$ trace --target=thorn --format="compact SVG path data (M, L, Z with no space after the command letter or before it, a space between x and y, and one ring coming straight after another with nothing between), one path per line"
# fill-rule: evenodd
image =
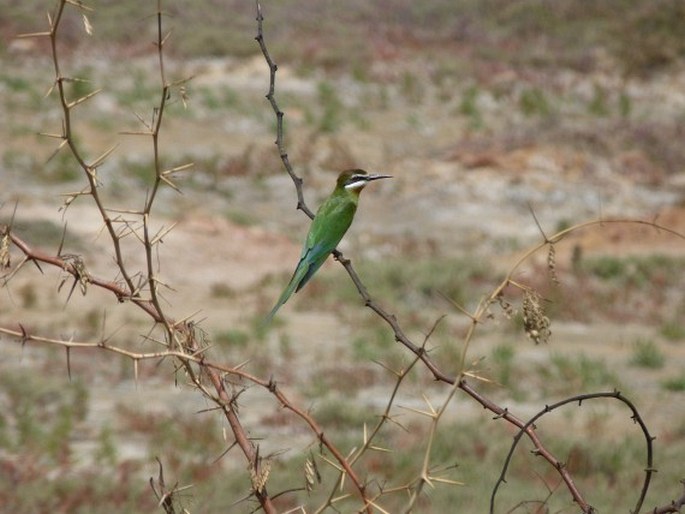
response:
M58 146L52 153L48 158L46 161L46 163L50 162L68 142L68 139L63 139L61 143Z
M540 224L538 219L530 202L528 202L528 207L535 222L535 223L543 238L545 243L551 243L551 242L546 235Z
M33 258L30 259L38 269L39 270L41 274L45 274L44 273L38 261Z
M163 47L170 36L171 36L172 30L169 30L165 36L163 38L160 44L160 47Z
M508 408L505 407L502 412L498 414L493 417L493 420L501 419L506 418L504 417L508 415Z
M480 321L474 315L470 313L462 306L452 299L447 296L446 294L439 290L437 292L442 298L448 302L455 308L463 314L472 320L473 323L479 323ZM444 314L438 321L444 317Z
M43 31L45 32L40 32L28 33L20 34L15 37L18 39L22 38L26 38L43 37L50 36L51 34L52 33L48 32Z
M89 166L89 168L96 168L101 165L104 161L119 145L117 142L104 152L92 162Z
M29 336L27 331L24 326L20 323L19 322L19 327L21 331L22 335L21 338L22 344L22 348L29 339Z
M95 96L103 90L103 88L99 88L94 91L91 92L78 99L73 101L67 105L67 109L71 109Z
M164 488L164 484L163 467L161 462L159 458L155 456L155 459L158 463L159 467L159 470L158 481L162 489Z
M72 380L71 368L70 363L70 350L72 349L68 346L65 347L66 351L67 367L68 372L68 376L70 383Z
M59 257L61 256L64 243L67 229L67 224L65 221L65 223L60 243L58 249L57 254L55 254Z

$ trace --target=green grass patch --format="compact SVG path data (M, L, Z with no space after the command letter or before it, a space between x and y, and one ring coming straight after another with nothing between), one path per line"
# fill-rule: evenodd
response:
M313 412L320 424L330 430L359 430L368 419L368 413L352 398L334 398L325 400L318 405L314 407Z
M387 330L383 329L379 329L371 332L365 331L366 332L352 340L352 348L354 359L361 361L384 360L385 354L392 349L395 343L393 338Z
M425 88L422 78L419 77L410 71L406 71L401 75L399 85L400 93L407 102L412 105L418 105L422 102L426 95Z
M483 126L483 116L478 104L478 99L480 92L478 86L472 85L465 90L462 94L458 109L460 114L468 118L472 128L479 128Z
M317 87L318 101L321 109L321 113L318 120L318 125L317 129L325 133L332 133L337 131L340 127L343 120L343 112L344 106L334 86L330 82L324 81L319 83Z
M667 340L673 342L685 340L685 325L681 321L676 319L672 319L664 322L660 328L660 334Z
M659 369L663 367L665 362L665 356L654 341L647 339L639 339L634 343L633 348L632 355L629 361L631 365L644 368L653 369Z
M53 248L56 251L62 239L64 232L64 226L49 220L19 220L14 222L14 230L23 237L30 243L45 249ZM66 253L80 252L85 250L87 246L83 239L75 235L67 229L64 241L63 251Z
M475 297L474 286L479 282L495 278L485 262L473 258L433 258L429 259L384 259L380 261L367 261L360 264L359 272L366 285L379 295L394 298L409 308L423 307L444 296L462 305L470 298Z
M603 359L595 359L583 354L575 355L553 354L549 363L537 365L537 375L536 380L540 380L539 389L542 396L565 394L578 394L596 390L600 388L621 388L621 382L618 376L611 371Z
M685 271L685 258L655 254L646 256L630 256L626 257L602 256L583 258L580 267L584 271L604 281L612 281L619 284L639 287L652 285L657 286L669 283L675 283L680 282Z
M88 391L81 381L66 382L66 379L51 378L40 375L11 371L5 371L0 377L0 403L3 407L0 417L0 445L12 454L17 454L28 460L41 459L52 464L69 463L72 454L71 441L75 436L75 425L84 420L87 414L88 398Z
M681 392L685 391L685 370L679 374L675 376L666 379L662 381L662 387L666 390L674 392Z
M233 329L229 329L215 333L211 340L217 344L223 346L235 348L245 348L251 339L249 333L240 329Z
M624 16L617 17L616 24L607 36L611 37L609 46L628 74L637 75L646 75L672 65L685 56L685 41L682 36L685 31L685 4L679 0L655 0L650 2L633 0L634 8L626 7Z
M538 116L543 117L549 116L551 112L551 107L545 92L539 88L527 88L522 91L519 98L519 106L523 114L528 117Z
M514 371L515 349L511 344L499 344L493 351L491 356L494 368L494 378L498 383L507 388L511 386Z

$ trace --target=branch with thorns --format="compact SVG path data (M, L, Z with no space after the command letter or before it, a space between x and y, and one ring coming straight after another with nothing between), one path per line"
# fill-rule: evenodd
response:
M504 463L502 471L492 491L490 503L490 514L494 514L495 499L500 486L506 483L506 474L516 448L527 428L532 426L545 415L569 404L577 402L579 406L586 401L597 399L614 399L620 401L629 408L633 422L639 425L646 443L646 465L644 469L645 475L640 495L637 500L635 508L632 512L639 512L646 496L652 476L656 471L653 466L653 442L654 438L650 433L636 406L619 391L591 393L572 396L550 405L546 405L542 410L528 420L515 436L512 445ZM565 468L565 463L559 462L556 466ZM595 513L594 509L590 507L589 513Z
M165 74L164 47L171 33L163 31L162 0L157 1L156 20L157 38L156 43L161 84L159 98L150 122L138 115L146 130L123 134L152 138L154 179L141 211L118 211L107 206L99 190L98 169L118 146L114 145L90 162L75 139L73 109L99 94L100 88L76 99L68 98L66 84L80 80L63 74L58 44L61 26L66 7L73 6L82 14L86 33L92 35L92 27L85 12L91 10L79 0L60 0L53 12L48 14L48 31L23 35L23 37L45 37L49 39L55 79L49 93L55 90L62 112L62 132L43 134L61 140L53 155L65 149L71 152L86 178L87 186L78 192L67 193L63 207L64 211L78 198L90 196L96 206L114 250L114 256L121 282L103 280L89 273L82 258L78 255L62 254L62 245L55 256L33 248L11 231L11 224L0 227L0 263L3 269L10 269L10 243L22 252L24 258L2 278L5 285L27 262L48 264L60 268L74 280L69 297L77 285L84 294L88 285L93 285L112 292L120 302L128 301L140 308L164 329L165 341L158 341L167 348L161 352L137 353L111 345L105 335L99 342L78 342L40 336L30 333L20 324L18 330L1 326L0 332L13 337L23 344L29 341L63 346L66 350L68 371L71 375L69 356L72 349L96 348L124 355L133 361L136 380L139 361L151 359L174 358L193 384L222 410L238 445L248 461L251 474L255 476L252 494L265 512L276 512L266 487L269 460L259 457L259 447L250 439L242 425L235 408L235 399L226 389L224 375L231 374L251 381L266 388L277 398L279 403L303 419L357 489L363 502L367 503L363 485L340 451L332 444L322 429L308 413L294 405L272 380L262 380L234 368L212 364L205 359L206 348L196 336L192 322L187 320L176 321L168 317L161 303L159 288L161 284L155 267L154 248L173 226L153 234L150 227L152 211L161 186L165 184L178 192L179 188L171 181L171 176L192 166L188 163L165 170L161 163L160 135L163 125L164 113L173 89L178 89L185 100L183 85L188 79L170 83ZM145 252L145 273L131 273L126 265L121 240L130 234L136 237ZM210 391L201 380L206 376L214 391ZM134 222L121 216L135 216Z
M424 463L418 485L410 497L407 512L412 509L422 485L430 482L427 469L430 444L438 421L457 389L461 390L488 410L494 413L496 419L502 419L519 428L521 435L525 433L535 447L535 454L544 458L556 469L580 509L587 514L594 512L594 508L585 500L567 469L542 443L532 423L526 423L478 392L466 379L469 374L465 366L467 352L477 326L489 316L489 306L497 301L509 315L512 307L502 296L507 287L514 286L524 291L524 323L527 334L537 343L546 342L551 334L549 319L545 316L537 292L514 281L513 276L522 264L541 249L548 248L547 262L552 280L555 284L559 283L556 265L556 244L569 235L584 228L612 223L625 223L649 226L657 230L684 240L685 235L653 221L634 219L600 219L578 224L558 232L550 237L545 234L531 207L532 216L543 237L543 242L529 249L512 266L503 281L481 302L473 313L448 299L456 309L470 318L472 322L465 337L458 374L451 375L442 370L429 355L424 345L419 346L408 337L394 314L389 312L373 299L348 258L337 249L333 251L334 258L341 263L350 277L366 307L370 309L392 329L396 341L408 349L415 357L412 366L421 361L437 381L452 385L446 401L437 411L429 403L429 411L425 413L432 419L431 433ZM269 51L264 38L263 25L264 18L260 1L256 0L257 20L257 40L269 70L269 87L266 96L276 117L276 145L285 169L293 182L297 198L297 209L301 210L311 219L314 213L304 202L303 179L296 174L289 160L284 141L283 121L285 114L279 107L276 97L276 76L278 68ZM647 473L644 490L637 502L640 506L648 487L650 474ZM628 400L621 396L620 399L632 405ZM370 448L365 444L362 450Z
M94 349L107 351L121 355L132 360L134 365L134 376L137 380L139 363L143 361L173 358L180 362L193 384L224 411L238 443L254 469L258 470L260 466L253 464L258 460L258 447L253 444L242 427L234 407L234 398L226 391L224 375L232 375L267 389L278 401L279 405L291 411L306 423L321 445L331 453L344 477L349 477L362 497L365 503L369 501L364 495L364 486L352 468L353 461L348 460L332 442L323 429L307 411L295 405L273 379L262 379L242 369L242 365L232 367L210 361L205 355L207 347L202 347L196 336L192 322L167 320L175 338L180 343L163 351L139 353L111 344L105 336L96 342L68 340L46 337L31 333L21 325L16 329L0 326L0 334L4 334L13 338L22 344L33 342L59 346L66 349L68 366L71 349ZM32 249L28 244L15 235L11 233L12 242L23 251L28 261L53 265L77 277L79 272L69 263L63 260ZM119 285L89 275L89 283L104 288L120 297L126 293ZM132 300L156 321L160 324L162 319L155 317L156 312L149 300ZM190 365L197 365L208 378L216 392L210 392L200 379L201 373L196 372ZM260 487L261 494L266 495L265 487Z

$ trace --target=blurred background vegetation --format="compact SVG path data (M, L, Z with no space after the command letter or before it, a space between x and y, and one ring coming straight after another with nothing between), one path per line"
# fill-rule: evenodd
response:
M602 65L602 51L613 56L626 74L644 75L672 65L685 56L685 42L681 36L685 28L685 6L678 0L607 0L589 3L582 0L516 0L465 0L458 2L439 0L419 3L408 0L385 0L371 3L360 0L351 0L343 5L336 2L316 2L304 0L284 0L266 4L269 12L268 35L272 44L278 48L280 62L315 68L335 68L349 72L362 68L373 56L373 48L379 39L418 51L449 52L457 46L469 48L471 58L540 67L563 67L591 71ZM185 58L258 55L254 41L254 5L240 0L199 0L188 10L186 2L170 0L164 3L164 12L195 30L179 30L172 43L174 55ZM154 27L141 15L139 3L131 1L97 0L93 16L100 37L96 43L128 53L149 52L150 42L143 35L154 36ZM38 19L51 5L43 0L4 0L0 20L2 48L6 49L16 34L35 31ZM81 30L76 21L63 33L66 43L83 44L78 34Z

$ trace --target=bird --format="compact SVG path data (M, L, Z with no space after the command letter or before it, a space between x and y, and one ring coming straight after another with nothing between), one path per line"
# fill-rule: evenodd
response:
M302 289L335 249L352 223L357 207L360 193L366 185L373 181L392 177L391 175L375 174L370 174L361 169L348 169L341 172L337 179L335 187L330 195L320 206L312 222L303 246L300 258L292 277L273 308L267 316L265 322L270 323L277 311L283 306L293 293Z

